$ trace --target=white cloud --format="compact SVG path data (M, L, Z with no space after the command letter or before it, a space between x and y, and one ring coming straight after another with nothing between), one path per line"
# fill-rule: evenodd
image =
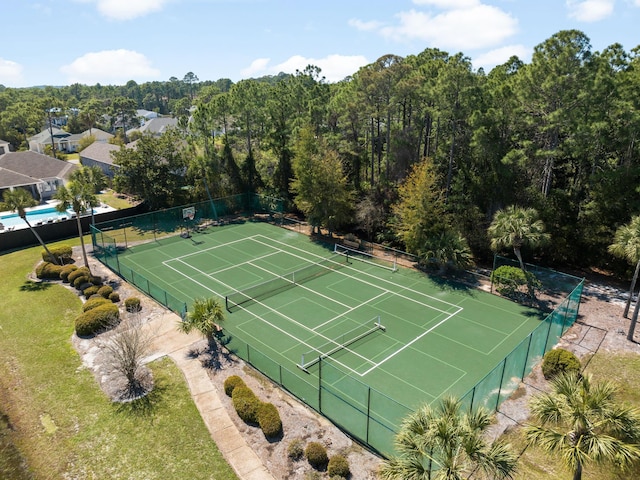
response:
M377 30L383 26L382 22L376 21L370 21L366 22L361 20L355 19L351 19L348 21L348 25L353 27L361 31L372 31Z
M487 73L496 66L503 64L513 56L516 56L524 62L528 62L530 60L533 50L522 45L510 45L491 50L473 58L472 63L475 69L482 67Z
M511 15L496 7L469 1L457 0L454 5L460 5L465 8L454 8L435 15L420 11L412 10L398 13L399 25L383 27L380 32L383 36L399 41L417 40L426 42L438 48L452 48L462 50L485 48L500 44L507 38L516 33L518 21ZM431 0L431 4L444 5L445 0Z
M346 77L354 74L361 67L370 63L364 56L329 55L323 58L317 59L295 55L279 64L271 66L268 65L268 59L259 59L254 61L247 69L243 70L242 75L249 76L248 72L255 76L271 74L276 75L281 72L293 74L298 70L303 71L307 66L312 65L319 67L321 71L320 75L324 77L327 82L337 82L342 80ZM251 70L255 66L261 66L263 70Z
M252 62L250 66L246 68L241 71L241 75L245 78L255 76L253 75L259 74L266 71L270 58L258 58Z
M89 0L90 2L95 3L98 10L102 15L110 19L117 20L130 20L139 17L161 10L170 0ZM85 3L88 0L79 0Z
M615 0L567 0L567 6L569 10L569 17L584 22L595 22L603 19L611 15L613 12ZM636 5L640 5L640 1L636 0Z
M121 84L133 79L143 81L159 77L160 73L157 69L153 68L150 61L143 55L131 50L120 49L97 52L90 52L74 60L71 64L61 67L60 71L68 76L68 84L79 83L91 85L96 83L109 84Z
M8 87L13 86L19 86L22 80L22 73L23 67L18 63L0 58L0 84Z

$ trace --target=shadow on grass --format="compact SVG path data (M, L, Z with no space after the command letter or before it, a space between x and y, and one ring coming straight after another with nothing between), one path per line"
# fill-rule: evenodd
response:
M45 291L51 287L51 283L45 282L37 282L30 280L26 280L24 284L19 287L20 291L27 292L34 292Z
M145 395L130 401L115 404L115 409L118 414L134 417L143 418L152 418L156 410L157 406L163 399L164 394L167 388L157 383L156 383L151 391L150 391Z

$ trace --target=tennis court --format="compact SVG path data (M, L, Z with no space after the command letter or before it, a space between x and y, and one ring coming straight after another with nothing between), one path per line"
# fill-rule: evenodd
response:
M216 297L228 307L224 329L231 346L236 336L312 385L321 367L320 359L330 359L345 375L336 377L333 385L347 396L353 377L412 409L423 402L432 402L444 394L464 395L537 327L542 319L538 312L478 290L442 289L418 272L371 259L353 252L335 252L332 248L314 243L306 236L264 223L245 223L210 228L189 238L174 237L155 244L129 248L119 256L120 265L128 267L190 306L194 298Z

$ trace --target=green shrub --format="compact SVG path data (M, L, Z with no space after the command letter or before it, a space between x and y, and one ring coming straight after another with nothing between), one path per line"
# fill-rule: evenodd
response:
M258 423L266 438L273 438L282 434L282 422L277 408L271 403L261 403L259 407L258 406L257 417Z
M350 470L348 460L342 455L338 454L331 457L328 462L327 471L330 477L336 476L342 478L348 478L350 474Z
M101 305L107 304L111 304L111 302L103 297L96 295L97 296L90 297L83 305L83 312L85 312L93 309Z
M310 465L316 469L321 470L325 468L328 462L328 457L326 449L323 445L317 442L311 442L307 444L305 451L305 456Z
M580 372L581 368L580 360L571 352L564 349L558 348L549 351L544 355L542 365L542 371L545 378L550 379L561 373L565 373Z
M127 312L133 313L138 312L142 310L140 299L136 297L130 297L126 299L125 300L125 307Z
M36 276L40 279L54 279L58 280L60 278L60 274L62 266L58 265L48 262L42 262L36 269Z
M93 285L83 290L83 294L87 299L93 295L97 294L100 287Z
M77 265L69 264L62 267L60 273L60 278L63 282L68 283L69 281L68 277L70 273L78 269Z
M236 375L232 375L227 378L224 383L224 391L227 396L232 397L233 390L237 387L241 386L246 388L246 385L242 378Z
M88 288L93 285L90 281L89 276L87 275L83 275L76 277L73 282L73 286L78 290L84 291L84 289Z
M250 388L245 386L238 386L233 389L232 400L234 407L239 416L245 423L252 424L257 424L257 412L261 402Z
M92 284L101 286L103 283L103 278L100 276L95 276L95 275L90 277L90 281Z
M117 306L112 303L107 301L107 302L83 313L76 318L75 323L76 332L78 336L88 336L99 332L119 319L119 311Z
M287 455L290 459L294 460L298 460L302 458L304 454L304 447L303 442L300 438L295 438L288 443L287 451Z
M114 303L118 303L120 301L120 297L119 293L115 292L113 292L109 295L108 299Z
M109 295L113 292L113 288L111 286L107 285L104 285L100 287L97 293L105 298L109 298Z
M542 288L540 282L533 273L524 271L518 267L504 265L494 270L491 275L491 280L497 292L509 298L516 299L522 299L528 297L534 297L536 289Z
M82 276L84 276L88 278L89 274L89 271L87 267L79 267L74 270L68 274L68 279L69 283L73 285L76 278Z
M305 471L304 480L322 480L322 475L318 472L314 470L306 472Z
M43 261L48 262L54 262L54 259L58 263L62 265L67 263L71 260L72 256L72 247L68 245L61 245L57 246L48 247L51 254L51 257L44 248L41 253ZM55 258L51 258L52 255Z

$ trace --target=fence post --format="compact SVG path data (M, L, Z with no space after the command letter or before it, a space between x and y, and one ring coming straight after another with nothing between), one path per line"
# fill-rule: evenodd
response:
M493 410L497 411L500 403L500 398L504 379L504 375L506 370L506 366L508 355L503 361L503 368L501 376L501 379L499 387L498 392L495 409Z
M322 389L322 372L323 360L321 355L318 363L319 365L318 378L319 376L318 385L318 408L320 413L322 413L322 397L321 393Z
M370 412L371 392L371 387L368 387L367 409L366 426L366 443L369 444L369 434L370 416Z
M528 363L528 360L530 349L531 344L533 336L533 332L532 331L529 335L529 341L528 345L522 372L521 379L522 381L524 378L525 374Z

